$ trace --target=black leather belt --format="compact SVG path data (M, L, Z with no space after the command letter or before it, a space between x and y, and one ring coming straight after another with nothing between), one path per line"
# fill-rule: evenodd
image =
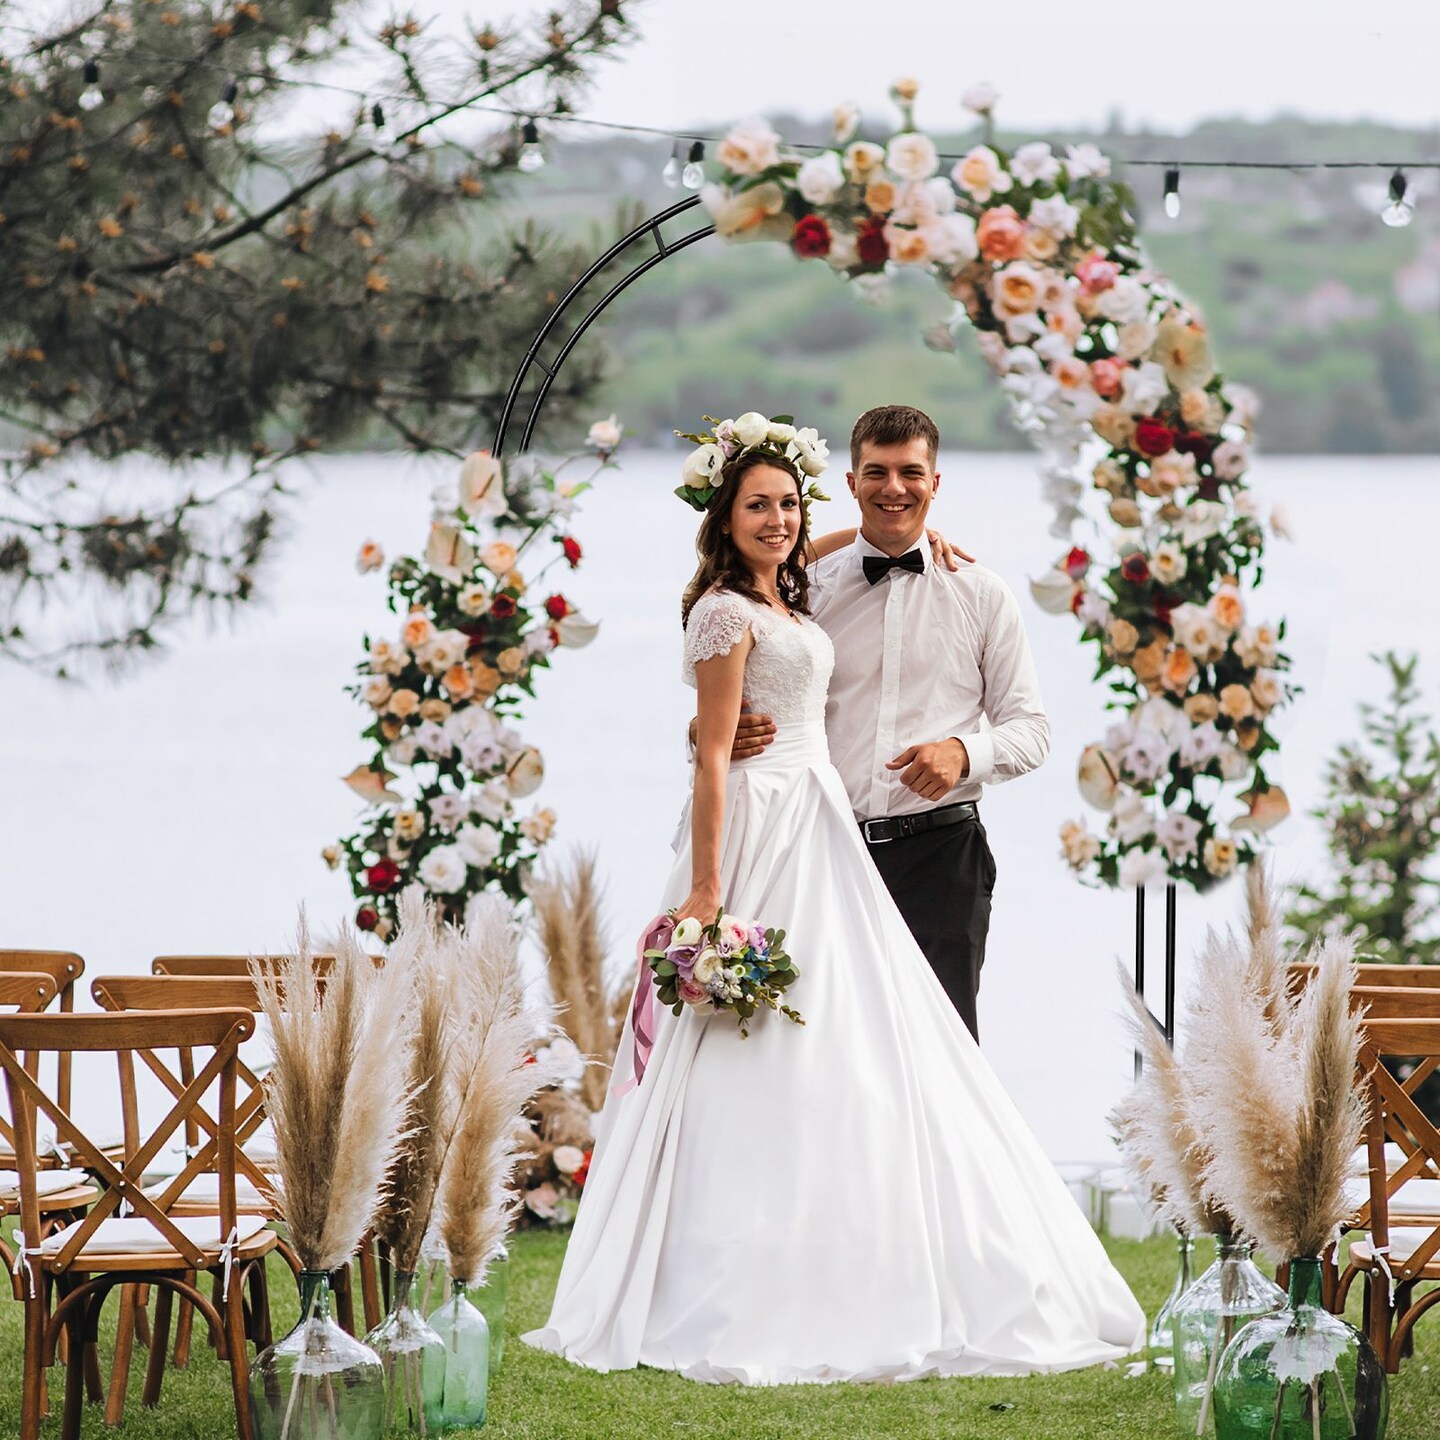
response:
M870 819L859 822L862 835L867 843L873 845L946 827L978 820L978 808L976 802L962 802L919 813Z

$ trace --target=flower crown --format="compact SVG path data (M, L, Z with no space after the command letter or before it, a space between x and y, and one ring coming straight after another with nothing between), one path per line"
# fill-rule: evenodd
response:
M775 455L794 464L805 478L800 492L808 518L809 501L830 499L813 481L825 469L829 452L827 443L814 428L796 429L792 416L784 415L769 418L758 412L748 412L734 419L717 420L707 415L702 417L713 429L702 433L675 432L678 436L693 441L699 447L688 455L682 468L682 484L673 492L695 510L704 512L718 489L721 469L730 460L749 451Z

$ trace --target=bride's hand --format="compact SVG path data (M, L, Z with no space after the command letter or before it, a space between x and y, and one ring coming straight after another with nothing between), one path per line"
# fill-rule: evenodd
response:
M714 923L718 914L723 908L718 888L702 886L693 890L688 898L677 907L674 913L677 923L684 918L692 917L698 920L702 928Z
M936 565L945 565L950 571L958 571L960 559L974 564L975 557L950 542L938 531L927 528L926 535L931 547L932 559Z

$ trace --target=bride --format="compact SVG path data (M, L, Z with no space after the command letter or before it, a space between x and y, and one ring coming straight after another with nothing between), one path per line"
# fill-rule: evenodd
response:
M684 676L698 691L698 731L689 825L663 898L679 917L728 913L783 930L801 977L786 997L806 1018L803 1029L762 1009L743 1039L732 1015L658 1009L647 1064L627 1021L616 1076L644 1069L639 1086L617 1085L598 1122L595 1152L547 1326L522 1338L599 1371L654 1365L700 1381L769 1384L1057 1371L1120 1358L1144 1343L1144 1315L941 988L871 863L825 743L824 718L832 642L807 615L807 483L785 443L740 446L727 435L733 453L715 476L688 476L683 497L706 510L697 543L701 563L684 597ZM751 760L729 758L742 699L777 722L775 742Z

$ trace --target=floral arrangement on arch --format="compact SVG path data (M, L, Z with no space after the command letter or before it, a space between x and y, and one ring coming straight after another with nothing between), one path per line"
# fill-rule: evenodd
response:
M1042 609L1073 616L1122 717L1079 760L1080 793L1109 819L1100 834L1073 820L1060 829L1064 857L1081 878L1130 887L1163 876L1203 889L1254 856L1254 837L1289 813L1287 797L1265 776L1264 759L1278 749L1270 718L1295 692L1285 679L1284 627L1255 612L1249 591L1259 581L1267 531L1244 484L1258 402L1216 371L1202 318L1141 257L1128 188L1111 178L1109 160L1092 145L1071 146L1062 158L1041 140L1007 151L992 141L993 89L976 86L963 100L983 121L985 140L954 159L912 124L918 84L904 79L890 89L903 123L885 143L858 138L859 110L849 104L836 111L832 145L812 155L788 153L768 123L750 120L732 130L717 149L721 175L701 193L718 233L733 240L776 240L874 293L905 269L930 274L958 303L953 321L925 338L930 347L953 352L962 329L975 329L981 353L1007 392L1016 424L1044 451L1043 493L1056 512L1050 534L1070 541L1077 522L1088 521L1094 537L1072 546L1031 588ZM1222 815L1227 798L1241 810Z
M344 780L370 807L352 834L321 852L331 868L346 866L357 901L356 925L386 941L395 930L399 894L416 881L432 896L443 920L460 922L472 897L495 888L517 903L526 895L531 866L557 824L553 811L541 807L521 816L515 806L538 790L544 775L543 757L508 723L518 717L525 697L534 697L533 678L557 649L584 647L599 630L546 577L558 564L567 573L579 566L584 551L568 526L578 499L609 464L623 429L612 416L591 426L587 445L597 468L579 483L559 478L576 455L550 470L527 458L511 465L508 478L501 460L482 450L465 459L456 484L439 488L424 555L402 557L389 566L389 607L400 619L390 635L366 638L353 693L371 712L363 737L374 746L371 757ZM385 568L383 551L367 541L356 559L362 573Z

